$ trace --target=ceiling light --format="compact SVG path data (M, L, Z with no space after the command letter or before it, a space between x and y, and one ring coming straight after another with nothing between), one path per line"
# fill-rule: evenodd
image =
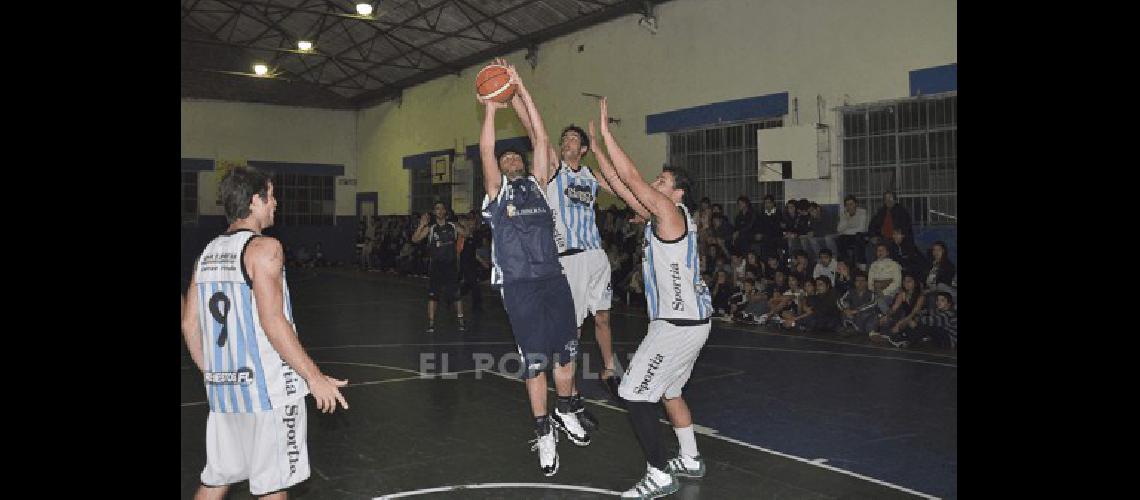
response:
M303 51L311 51L313 48L313 44L311 41L299 40L297 43L298 50Z
M367 2L358 2L356 5L356 11L362 16L369 16L372 14L373 10L371 3Z
M264 63L256 63L253 65L254 73L258 76L265 76L268 72L268 66Z

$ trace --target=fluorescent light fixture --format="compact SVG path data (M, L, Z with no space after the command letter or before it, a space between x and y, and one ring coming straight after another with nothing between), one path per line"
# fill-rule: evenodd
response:
M254 73L258 76L265 76L268 72L268 66L264 63L258 63L253 64Z
M356 11L362 16L370 16L373 11L373 6L368 2L357 2L356 7Z
M313 48L313 42L304 40L299 40L297 43L298 50L303 51L311 51Z

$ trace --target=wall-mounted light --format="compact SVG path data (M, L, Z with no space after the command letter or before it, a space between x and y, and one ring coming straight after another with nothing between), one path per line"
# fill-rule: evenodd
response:
M263 76L267 75L268 71L268 67L265 63L257 62L253 66L254 73L258 76Z
M355 7L358 14L362 16L370 16L373 11L373 5L369 2L357 2Z
M312 51L313 47L313 42L304 40L299 40L297 43L298 50L303 52L307 52Z

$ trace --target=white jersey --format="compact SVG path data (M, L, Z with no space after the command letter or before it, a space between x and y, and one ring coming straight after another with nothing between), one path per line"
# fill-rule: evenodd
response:
M243 264L244 251L252 239L259 235L249 230L240 230L218 236L208 244L196 263L196 277L199 321L205 367L205 382L211 412L232 413L248 413L271 411L310 393L307 384L281 357L269 342L259 319L257 305L252 292L252 283ZM284 315L293 324L289 290L283 270L282 277Z
M549 201L555 224L554 236L559 254L571 250L582 250L601 249L602 242L598 228L594 209L599 183L588 167L583 164L577 173L562 162L546 187L546 197Z
M643 265L646 297L650 320L663 319L702 320L709 318L712 312L711 295L700 274L697 240L697 228L687 208L678 204L686 225L685 232L678 240L663 241L655 234L653 221L646 224Z

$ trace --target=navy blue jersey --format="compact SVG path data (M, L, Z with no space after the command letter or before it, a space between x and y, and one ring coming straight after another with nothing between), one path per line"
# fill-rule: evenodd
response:
M482 214L492 227L492 286L521 281L534 281L561 274L562 270L554 238L554 221L545 195L533 176L521 177L510 182L503 175L501 187L496 197L485 196Z

